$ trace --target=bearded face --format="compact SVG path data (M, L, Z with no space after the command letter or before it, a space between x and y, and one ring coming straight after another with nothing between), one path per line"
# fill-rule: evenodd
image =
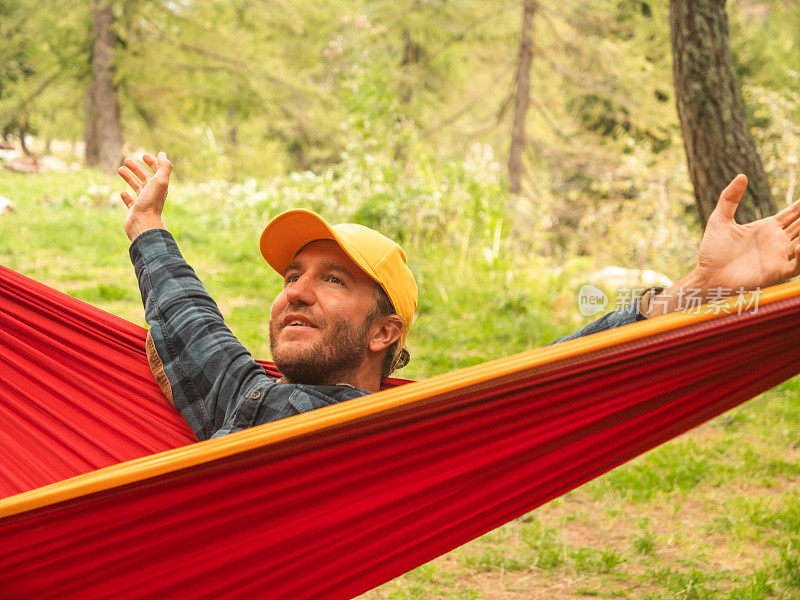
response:
M334 384L346 381L360 368L367 351L367 338L373 318L370 314L360 326L355 326L343 317L335 318L330 321L302 317L302 313L294 309L281 318L270 321L270 344L273 360L280 371L290 382L317 385ZM279 332L283 334L279 343Z
M349 383L363 381L363 369L369 349L372 326L376 319L376 284L342 250L334 241L321 240L310 243L301 250L287 269L284 278L284 287L273 302L270 318L270 344L273 360L287 379L292 383L323 384Z

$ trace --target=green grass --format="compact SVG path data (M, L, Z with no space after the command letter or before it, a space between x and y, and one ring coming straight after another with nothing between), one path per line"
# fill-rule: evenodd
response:
M697 429L647 453L555 501L364 595L364 599L526 599L530 598L735 599L800 599L800 379L794 379ZM409 261L418 274L421 292L418 320L409 339L413 362L400 376L418 378L536 347L583 324L573 304L576 286L595 265L581 258L561 264L522 249L513 239L504 240L493 254L490 226L481 234L481 220L497 217L470 207L461 214L455 201L441 235L429 229L412 230L403 224ZM119 185L89 170L65 174L24 175L0 172L0 193L16 202L18 213L0 217L0 263L137 323L143 323L141 303L122 228L124 209L105 200ZM281 283L258 255L257 236L269 216L286 207L279 195L251 202L252 189L204 188L186 184L173 187L165 219L184 253L219 304L230 326L256 356L268 358L266 325L270 304ZM333 207L345 219L358 208ZM376 213L369 216L378 221L389 217ZM295 189L288 197L306 197Z
M406 249L421 290L417 321L411 333L412 362L403 375L415 379L541 346L583 323L571 310L555 316L552 306L554 296L572 297L563 288L571 276L570 271L555 273L550 265L534 257L515 255L511 248L501 247L499 255L487 255L489 241L481 239L474 225L468 234L455 229L448 236L464 235L469 244L440 243L428 229L406 234ZM125 208L108 200L122 187L119 182L89 170L71 173L31 175L4 172L0 178L0 193L16 202L18 213L0 218L0 263L102 308L112 307L121 316L142 322L138 291L127 253L129 243L122 230ZM248 189L226 197L222 192L204 194L202 188L175 183L171 189L164 220L187 259L221 307L231 328L256 356L268 357L266 320L272 300L282 284L281 278L269 269L258 251L258 235L270 216L287 207L279 203L249 202ZM480 222L488 216L479 212L474 218Z
M657 549L657 542L656 537L649 525L649 520L645 519L639 526L635 536L632 537L631 546L634 552L643 556L655 556Z

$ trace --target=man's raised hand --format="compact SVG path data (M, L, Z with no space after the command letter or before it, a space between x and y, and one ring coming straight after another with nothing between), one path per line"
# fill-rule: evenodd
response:
M135 159L129 158L124 161L124 166L119 168L118 173L131 187L136 195L135 199L130 192L126 191L121 192L120 197L128 208L124 226L127 235L131 241L147 230L164 228L161 216L168 191L169 179L172 169L172 165L164 152L159 152L158 157L148 154L143 154L143 160L152 172Z
M734 215L747 187L747 177L739 174L722 192L716 208L710 216L699 250L698 267L707 286L750 290L773 285L800 274L800 239L800 200L777 214L743 225L735 222Z
M670 288L650 299L650 311L643 307L649 317L680 309L679 300L688 289L698 292L703 299L707 299L710 290L725 290L730 294L740 291L752 291L779 283L800 274L800 199L775 215L742 225L735 222L734 215L747 187L747 177L740 174L722 191L718 202L708 221L699 249L698 265L689 275L678 281ZM653 301L660 296L658 302Z

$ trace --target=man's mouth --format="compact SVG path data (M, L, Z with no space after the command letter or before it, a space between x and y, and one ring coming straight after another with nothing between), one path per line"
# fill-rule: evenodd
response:
M284 328L317 328L317 326L309 319L301 315L291 314L283 319L282 323Z

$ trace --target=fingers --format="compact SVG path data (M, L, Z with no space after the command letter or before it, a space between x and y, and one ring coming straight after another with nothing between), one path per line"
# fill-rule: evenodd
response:
M793 239L797 238L800 233L800 219L798 219L783 228L785 231L789 238L789 239Z
M776 214L776 218L778 221L784 228L798 220L800 217L800 199L799 199L787 207Z
M146 153L142 155L142 159L153 172L156 172L158 168L157 160L153 155Z
M118 170L118 174L125 180L138 195L144 185L151 176L141 165L138 161L132 158L127 158ZM153 157L149 155L143 155L146 162L148 156L154 161Z
M122 166L118 169L118 173L125 181L136 193L138 195L144 185L142 181L133 174L126 166Z
M742 174L738 174L734 179L722 192L716 207L712 215L727 220L733 220L737 208L746 190L748 181L746 176Z
M136 202L129 192L125 191L120 192L120 196L124 204L129 208Z
M789 260L789 264L788 271L785 276L785 279L787 279L800 275L800 244L797 244L794 250L794 257Z
M160 169L162 176L168 179L172 169L172 165L164 152L160 152L157 158L151 154L146 153L142 155L142 159L147 166L152 169L153 173L148 172L139 161L132 158L125 159L124 165L118 169L118 173L131 187L138 195L146 183L152 178L154 173L158 174Z
M124 160L124 165L130 169L142 182L146 184L147 180L153 175L145 170L140 162L132 158L128 158Z
M167 157L164 151L158 153L157 164L158 171L161 171L163 168L163 174L168 178L171 172L173 167L171 162L167 158Z

